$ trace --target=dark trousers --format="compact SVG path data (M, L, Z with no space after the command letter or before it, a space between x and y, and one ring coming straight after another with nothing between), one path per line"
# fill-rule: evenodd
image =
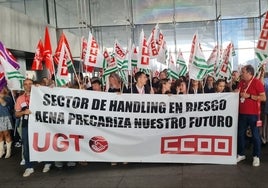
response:
M237 150L238 155L245 155L246 139L246 133L248 126L251 128L252 133L253 155L254 156L260 157L261 151L261 140L258 127L256 125L257 119L258 121L258 116L256 115L251 115L239 114L238 125L238 146Z

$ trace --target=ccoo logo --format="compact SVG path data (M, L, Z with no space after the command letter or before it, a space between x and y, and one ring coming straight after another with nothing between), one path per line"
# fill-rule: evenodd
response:
M100 153L106 151L108 148L108 143L105 138L104 138L101 136L96 136L92 137L89 141L89 145L92 150L97 153Z

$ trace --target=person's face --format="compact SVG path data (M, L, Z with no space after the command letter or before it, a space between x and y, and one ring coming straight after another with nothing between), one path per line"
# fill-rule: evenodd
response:
M42 80L42 84L46 86L50 85L49 84L49 79L47 78L43 78Z
M194 86L198 86L199 81L195 80L192 80L192 85Z
M217 86L216 87L216 91L219 92L223 92L225 88L225 84L226 86L225 82L219 82Z
M139 77L140 83L142 83L144 86L146 84L148 79L146 75L144 74L143 74Z
M97 83L93 83L95 84L92 84L92 90L97 91L101 91L101 85Z
M180 87L180 92L185 93L187 91L186 84L187 83L183 82L181 83L179 89Z
M161 72L159 76L160 79L166 79L167 77L165 72Z
M171 86L171 81L170 80L166 82L163 86L165 89L166 90L170 90Z
M213 85L214 80L213 79L212 77L208 77L207 80L207 84L209 85Z
M111 87L115 86L116 84L116 79L112 76L110 76L109 79L109 83Z
M233 80L237 80L239 77L239 73L237 72L233 72L232 74L232 78Z
M24 87L25 92L30 92L31 91L31 87L33 84L34 83L30 80L25 80L23 85Z
M246 71L248 70L244 69L246 68L242 68L241 73L241 78L247 81L251 79L251 77L252 77L250 73Z

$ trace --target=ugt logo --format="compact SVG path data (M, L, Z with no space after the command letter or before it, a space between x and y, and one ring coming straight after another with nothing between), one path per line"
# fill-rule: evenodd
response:
M186 135L188 136L184 136L162 137L161 140L161 154L185 154L206 155L220 155L231 156L232 154L232 137L230 136L212 135Z

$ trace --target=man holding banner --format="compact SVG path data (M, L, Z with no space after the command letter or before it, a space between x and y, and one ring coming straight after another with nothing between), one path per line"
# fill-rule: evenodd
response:
M260 159L259 159L261 151L261 141L258 126L261 126L260 115L260 101L266 101L266 98L264 86L261 81L254 77L254 69L251 65L247 65L242 68L241 73L241 81L239 82L238 89L240 93L239 108L238 131L238 150L237 163L243 160L246 158L245 153L245 147L246 143L245 136L248 126L250 126L252 132L253 152L253 161L252 165L256 167L260 165Z
M22 124L22 132L23 152L23 157L24 155L26 169L23 175L23 177L27 177L34 173L33 164L30 160L29 152L30 148L29 149L28 130L28 122L29 116L31 113L30 109L29 111L30 98L31 88L33 84L33 80L27 78L27 79L24 80L23 85L25 93L19 96L16 101L15 108L15 115L17 118L21 118ZM46 163L44 167L43 172L45 173L49 171L51 166L51 163Z

